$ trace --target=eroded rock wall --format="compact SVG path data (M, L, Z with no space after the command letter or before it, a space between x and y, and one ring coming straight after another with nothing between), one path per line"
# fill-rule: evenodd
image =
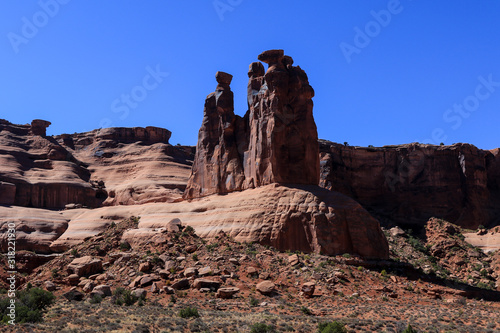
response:
M320 146L321 154L321 177L320 186L345 194L356 200L377 217L401 224L410 224L423 225L432 217L438 217L467 228L476 228L480 225L489 225L499 223L500 205L498 192L500 164L497 153L481 150L470 144L456 144L452 146L440 146L417 144L372 148L347 146L323 141Z

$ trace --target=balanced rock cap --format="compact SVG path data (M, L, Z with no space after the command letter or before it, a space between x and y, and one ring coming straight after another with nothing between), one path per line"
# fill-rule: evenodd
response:
M233 76L230 74L224 72L218 71L216 74L216 78L217 82L221 84L225 84L229 85L231 83Z
M265 74L265 70L264 67L261 62L254 62L249 65L248 77L257 77L262 76Z
M275 63L281 60L284 56L284 50L280 49L277 49L273 50L268 50L263 52L258 56L258 60L268 64L273 63Z

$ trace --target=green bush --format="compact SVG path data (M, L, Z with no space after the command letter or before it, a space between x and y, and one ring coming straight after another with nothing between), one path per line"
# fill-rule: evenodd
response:
M131 245L127 242L125 241L121 243L120 244L120 250L125 251L129 250L131 249Z
M409 323L407 327L403 332L404 333L418 333L418 331L412 328L412 327Z
M179 313L179 316L182 318L196 318L200 317L198 310L196 308L186 307L188 308L181 309Z
M130 290L127 290L122 287L120 287L115 289L114 296L114 303L121 306L121 305L125 304L126 306L130 306L134 304L139 298L136 296L132 294Z
M40 322L42 319L43 311L55 301L55 297L52 293L39 288L31 288L16 292L15 313L16 311L15 323ZM10 304L10 298L0 298L0 309L2 318L2 322L7 323L11 318L7 316L10 312L9 306Z
M274 326L272 325L267 325L263 323L256 323L250 326L250 333L276 333L276 330Z
M98 304L102 302L102 296L98 294L96 294L90 299L90 303L93 304Z
M343 324L339 322L335 321L333 322L323 323L319 323L318 326L318 333L347 333L347 330Z
M308 308L304 306L303 307L302 305L301 310L304 315L308 315L309 316L313 314L311 310Z
M252 297L250 297L249 303L251 307L255 307L259 305L259 300Z

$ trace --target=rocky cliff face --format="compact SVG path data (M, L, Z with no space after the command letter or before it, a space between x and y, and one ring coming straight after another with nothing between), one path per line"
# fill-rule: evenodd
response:
M293 62L292 58L284 55L283 50L270 50L260 54L258 59L270 65L266 73L261 62L255 62L250 65L248 89L248 110L244 119L234 114L233 95L229 86L232 78L230 74L220 72L216 74L218 85L215 92L208 95L205 104L203 122L199 132L199 138L191 176L184 197L190 199L217 193L224 193L261 186L273 183L306 184L319 184L319 164L316 126L312 115L314 92L304 71L298 67L292 66Z
M123 128L110 128L72 135L64 134L54 138L73 155L88 166L91 183L104 186L107 193L102 204L106 206L119 205L132 205L153 202L171 202L182 199L182 194L185 189L191 166L194 152L193 147L173 146L168 143L171 134L168 130L156 127L145 127Z
M171 146L167 143L171 134L168 130L156 127L110 128L72 135L64 134L54 137L46 137L46 129L51 123L43 120L35 120L29 125L15 125L0 119L0 204L40 208L60 209L71 203L94 208L103 205L124 205L181 200L191 168L193 153L192 147Z
M456 144L452 146L440 146L413 144L375 148L352 147L323 141L320 145L321 155L321 186L348 195L356 200L377 217L401 224L412 224L423 225L432 217L438 217L467 228L475 228L481 225L498 224L500 215L499 184L500 163L497 150L491 152L478 149L470 144Z
M51 137L45 137L45 129L51 123L36 119L31 125L15 125L1 119L0 124L0 186L1 190L0 199L0 204L46 208L63 208L67 203L76 202L91 207L98 207L102 201L99 197L99 189L89 182L90 176L88 169L67 150Z

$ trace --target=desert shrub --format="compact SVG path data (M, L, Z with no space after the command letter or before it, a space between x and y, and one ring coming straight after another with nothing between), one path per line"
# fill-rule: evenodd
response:
M250 333L275 333L276 331L275 327L272 325L267 325L264 323L256 323L250 326Z
M191 234L193 234L195 232L194 228L190 226L186 226L184 230L184 232Z
M196 318L200 317L198 310L196 308L186 307L188 308L181 309L179 313L179 316L182 318Z
M129 250L131 249L131 245L128 242L124 241L125 242L121 242L120 245L120 250L125 251Z
M333 321L335 322L319 323L318 326L318 333L347 333L347 329L346 329L344 324L340 323L341 322Z
M416 250L423 253L427 253L427 249L426 248L419 239L414 237L410 235L408 239L408 243Z
M413 328L411 325L412 324L408 324L407 328L402 332L405 333L418 333L418 331L414 329Z
M120 287L115 289L114 296L114 303L121 306L121 305L125 304L126 306L130 306L134 304L139 298L136 296L132 294L130 290L127 290L122 287Z
M256 299L252 297L250 297L249 303L251 307L255 307L259 305L259 301Z
M16 292L15 313L16 311L15 323L40 322L42 319L43 311L55 301L55 297L52 293L39 288L30 288ZM0 311L2 318L2 322L6 323L11 319L7 316L10 312L9 306L10 304L10 298L2 298L0 301Z
M308 308L304 306L301 307L301 311L304 315L308 315L309 316L313 314L311 310Z
M92 304L98 304L102 302L102 296L98 294L95 294L90 300L89 302Z

